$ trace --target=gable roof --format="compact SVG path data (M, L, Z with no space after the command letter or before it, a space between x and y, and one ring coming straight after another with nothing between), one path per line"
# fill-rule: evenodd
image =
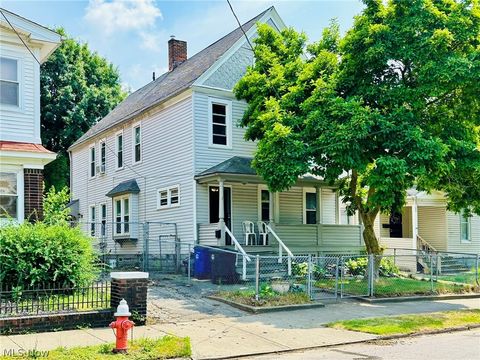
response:
M38 59L42 64L51 55L60 44L62 39L61 35L54 31L12 12L0 7L0 26L11 31L12 31L11 24L15 30L25 38L27 42L31 42L40 45L40 50Z
M178 94L187 89L205 72L228 50L244 35L242 29L238 27L227 35L210 45L182 63L173 70L162 75L130 95L106 116L91 128L81 137L76 142L70 146L69 150L106 130L116 125L129 120L158 104ZM269 11L274 7L270 7L241 26L246 33L253 26Z

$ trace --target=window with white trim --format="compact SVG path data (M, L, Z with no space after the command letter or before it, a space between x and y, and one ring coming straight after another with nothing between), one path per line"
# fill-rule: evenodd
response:
M13 172L0 172L0 219L10 219L8 218L18 219L18 200L17 173Z
M157 209L161 209L166 208L175 207L180 205L180 200L179 193L180 193L178 185L167 188L159 189L157 193Z
M141 147L141 127L142 126L138 125L133 128L133 140L134 138L133 145L133 155L134 163L136 163L141 162L142 158Z
M95 205L91 205L89 209L89 218L90 230L90 234L91 236L95 236L96 234L96 209Z
M90 157L90 177L95 177L96 173L96 152L95 145L94 145L89 148Z
M314 192L305 192L305 199L304 218L305 224L316 224L317 222L317 194Z
M260 220L263 221L269 221L270 219L270 194L268 190L261 189L260 194Z
M116 144L117 164L117 169L122 169L124 164L123 159L123 132L116 134Z
M106 144L105 140L102 140L100 143L100 173L102 173L102 174L106 172Z
M470 232L470 223L471 217L466 215L463 209L460 213L460 238L462 242L469 242L471 241Z
M104 237L106 236L106 227L107 213L107 209L106 204L101 204L100 207L101 226L101 236Z
M209 128L210 137L209 144L210 146L231 147L231 102L219 99L209 99Z
M19 97L20 85L18 77L18 60L4 57L0 57L0 104L4 105L19 106Z
M116 197L114 200L115 224L115 235L128 235L130 226L129 222L130 216L130 206L129 195L120 197Z

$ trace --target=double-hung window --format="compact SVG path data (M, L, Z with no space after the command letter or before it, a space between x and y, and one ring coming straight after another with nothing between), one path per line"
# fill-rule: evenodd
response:
M89 218L90 228L90 234L91 236L95 236L96 234L96 209L95 205L91 205L90 208L90 214Z
M262 189L260 194L261 196L260 201L261 221L269 221L270 219L270 194L268 190L264 190Z
M129 222L130 216L130 208L129 195L121 197L115 198L114 202L115 220L116 225L115 226L115 235L128 235L130 226Z
M123 167L123 132L119 132L121 133L117 133L116 138L116 145L117 163L117 169L122 169Z
M210 146L231 147L231 103L232 102L218 99L210 99L209 104L209 119L210 117L209 126L210 137L209 144Z
M101 216L101 236L104 237L106 236L106 227L107 213L107 209L106 204L101 204L100 208Z
M17 173L13 172L0 172L0 219L18 219L18 200Z
M469 242L471 241L470 230L470 223L471 217L466 215L464 211L460 211L460 238L462 242Z
M19 99L20 85L18 77L18 60L2 57L0 57L0 104L4 105L8 105L18 107L20 106Z
M95 177L96 173L96 152L95 145L91 146L89 151L90 153L90 176L91 178Z
M179 187L178 185L167 188L165 188L158 190L157 199L157 209L160 209L172 207L179 206L180 202L179 195Z
M141 127L142 126L138 125L133 128L133 140L134 138L133 145L133 153L134 163L138 163L141 162L142 158L141 145Z
M104 140L100 142L100 173L105 173L106 169L106 144L105 140Z
M317 215L317 197L316 193L312 192L306 192L305 195L305 223L308 224L315 224L318 222L316 221Z

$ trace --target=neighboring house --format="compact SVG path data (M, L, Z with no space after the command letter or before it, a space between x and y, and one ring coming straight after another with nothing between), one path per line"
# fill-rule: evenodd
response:
M463 213L456 214L447 210L444 195L439 192L428 193L411 190L408 192L407 203L402 212L392 215L382 214L377 218L375 231L377 235L385 246L392 248L416 249L465 253L480 253L480 216L465 217Z
M232 89L255 59L241 29L238 28L188 59L186 42L174 39L168 40L169 56L169 71L132 94L70 147L72 211L90 234L105 239L108 250L126 254L141 254L147 244L151 248L160 240L174 234L181 242L229 246L237 241L248 251L254 249L246 245L242 223L247 220L255 223L255 231L259 238L257 220L269 222L278 236L293 253L307 253L355 251L363 248L360 225L356 219L347 217L334 189L313 176L303 176L291 190L273 194L269 192L264 181L250 166L257 143L243 140L245 131L238 124L246 108L246 103L235 99ZM278 29L286 27L273 6L243 25L243 29L250 40L256 36L256 22L262 22ZM271 235L267 246L256 246L255 250L278 251L278 241ZM164 223L175 223L170 228Z
M0 9L4 15L0 15L0 221L7 219L15 219L20 222L26 219L36 219L42 217L43 167L56 158L56 154L44 148L41 143L40 132L40 66L38 62L43 63L59 45L61 41L61 36L55 32L6 10Z

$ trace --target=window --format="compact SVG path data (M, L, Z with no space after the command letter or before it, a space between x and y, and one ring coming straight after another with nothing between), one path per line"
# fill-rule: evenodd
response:
M96 173L96 159L95 146L94 144L91 148L90 146L90 177L95 177Z
M471 241L470 234L470 221L471 217L467 216L464 211L460 211L460 238L462 242L469 242Z
M115 231L115 235L125 235L129 234L130 226L129 222L130 216L129 212L130 208L129 197L128 195L123 197L115 198L114 202L115 204L115 224L116 222Z
M96 234L96 222L95 224L96 218L96 209L95 205L91 205L90 208L90 214L89 218L90 228L90 234L91 236L95 236Z
M140 125L133 127L133 135L134 139L133 144L134 148L133 149L134 155L133 153L134 163L142 162L141 161L141 156L142 158L141 149L141 129Z
M0 57L0 104L6 105L19 106L19 92L18 69L18 60Z
M4 218L6 219L11 218L18 219L18 212L17 173L0 172L0 219Z
M178 185L167 188L165 188L158 190L157 199L157 209L167 208L172 207L179 206L180 201L179 200L179 187Z
M123 133L118 133L116 136L116 143L117 163L117 169L122 169L123 167Z
M231 147L231 139L230 129L231 115L230 117L231 102L218 99L219 100L215 100L211 99L209 103L210 123L210 139L209 144L214 146Z
M104 237L106 236L106 225L107 213L107 209L106 204L101 204L100 208L101 222L101 236Z
M317 215L317 196L315 192L306 192L305 195L305 223L308 224L315 224L317 223L316 219Z
M106 144L104 139L100 144L100 161L101 159L100 166L100 173L105 173L106 169Z
M260 208L261 212L261 220L264 221L269 221L270 219L270 194L268 190L261 190Z

